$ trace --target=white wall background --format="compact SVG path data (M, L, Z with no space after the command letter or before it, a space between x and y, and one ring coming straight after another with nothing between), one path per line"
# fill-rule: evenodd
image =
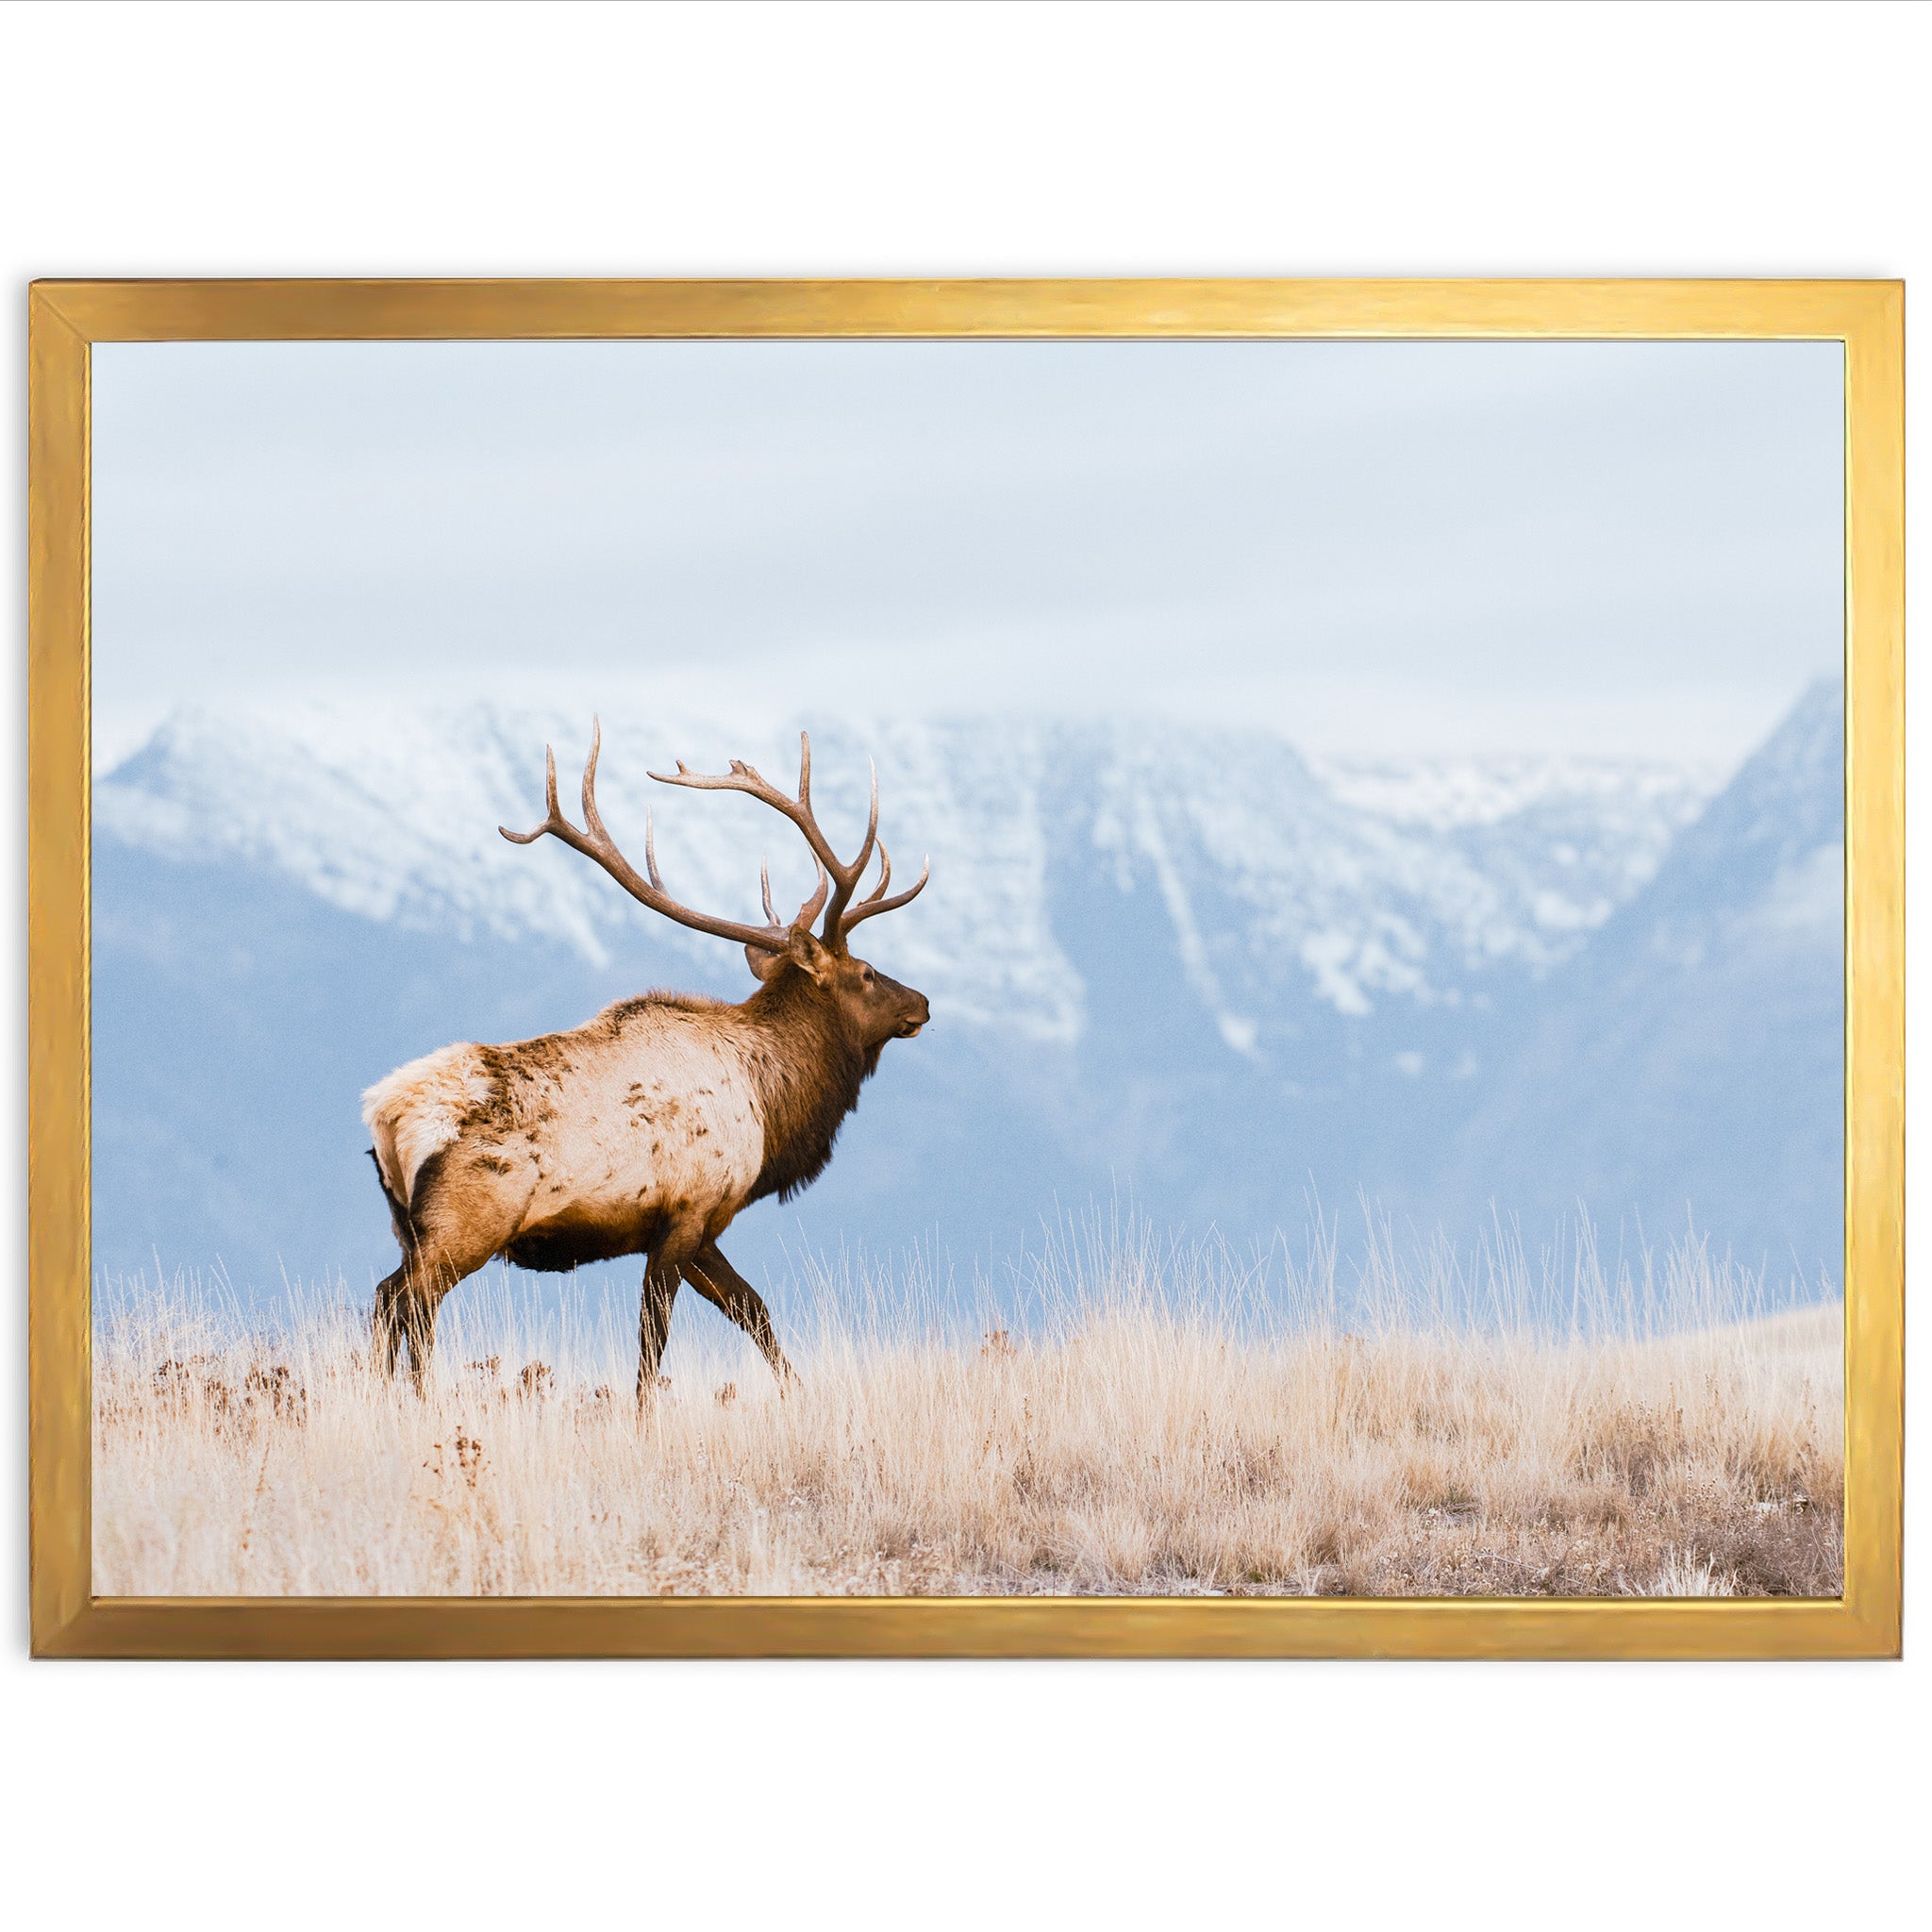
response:
M0 242L7 445L25 448L25 282L34 275L1152 273L1849 274L1912 279L1912 360L1927 351L1926 14L1891 8L622 9L615 8L12 8L0 20ZM1903 1788L1927 1733L1926 1659L1892 1666L101 1665L25 1662L24 946L0 954L11 1008L8 1166L0 1540L10 1558L0 1730L5 1889L35 1923L476 1924L630 1918L667 1923L1176 1923L1250 1908L1307 1923L1787 1924L1885 1916L1925 1889L1923 1817ZM9 793L24 802L24 463L7 466ZM1921 1375L1910 1437L1920 1496L1929 1425ZM14 907L25 908L24 842L8 850ZM1926 1581L1908 1531L1908 1604Z

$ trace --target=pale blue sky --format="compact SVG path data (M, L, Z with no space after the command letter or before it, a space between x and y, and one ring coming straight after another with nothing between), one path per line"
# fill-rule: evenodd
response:
M390 705L535 688L590 708L619 689L731 699L760 709L1128 709L1269 725L1319 753L1650 752L1730 762L1763 736L1807 681L1838 666L1841 634L1841 359L1836 343L708 343L99 345L94 352L94 586L97 757L111 762L175 702L330 689Z

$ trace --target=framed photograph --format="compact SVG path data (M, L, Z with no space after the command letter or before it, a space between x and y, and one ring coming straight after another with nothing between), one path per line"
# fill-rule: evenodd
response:
M1899 1647L1903 1381L1903 289L1879 282L95 283L30 291L32 1642L49 1656L948 1655L1890 1656Z

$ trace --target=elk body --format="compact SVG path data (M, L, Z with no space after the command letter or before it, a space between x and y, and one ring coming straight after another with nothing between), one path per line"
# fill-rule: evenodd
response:
M663 890L647 814L644 877L634 872L604 827L593 793L599 741L594 733L582 785L582 830L558 809L554 755L546 748L547 819L530 833L501 832L518 844L550 834L591 858L644 906L691 928L741 942L758 987L741 1004L661 991L617 1003L579 1028L505 1045L454 1044L402 1067L364 1093L363 1115L404 1260L375 1290L375 1357L392 1374L405 1349L419 1388L430 1361L438 1306L453 1286L500 1254L521 1267L552 1272L632 1254L645 1257L640 1317L639 1402L653 1393L679 1283L687 1282L752 1337L783 1383L791 1374L762 1298L723 1256L718 1240L742 1208L773 1192L785 1200L824 1171L841 1125L891 1039L914 1037L930 1018L926 998L851 956L847 939L858 923L915 898L929 875L890 897L891 861L878 837L876 772L868 830L857 858L841 863L812 815L809 738L803 738L797 796L792 798L735 759L727 774L650 774L670 785L745 791L782 813L801 830L817 862L817 889L788 924L774 915L767 873L761 927L713 918L682 906ZM881 876L869 897L853 902L876 846Z

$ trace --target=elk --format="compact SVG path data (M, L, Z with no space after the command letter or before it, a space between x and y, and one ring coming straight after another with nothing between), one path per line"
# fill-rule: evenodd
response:
M783 1387L792 1378L763 1299L725 1258L717 1242L740 1210L770 1193L788 1199L818 1176L889 1040L915 1037L929 1021L927 998L851 955L848 941L858 924L908 904L925 887L931 861L909 889L889 896L891 860L877 834L878 787L874 766L870 820L857 858L841 863L812 811L810 739L803 733L797 795L789 795L736 758L725 774L649 773L670 786L745 792L785 816L801 831L816 863L816 888L789 923L774 911L768 868L760 868L766 924L745 924L698 912L669 896L658 870L651 815L646 812L644 877L638 874L604 826L594 791L601 731L595 724L582 782L582 829L558 808L555 754L546 746L546 819L530 832L498 831L518 845L550 835L592 860L643 906L691 929L740 942L758 987L741 1004L660 990L613 1004L583 1026L506 1045L457 1043L401 1067L363 1094L363 1119L404 1259L376 1288L373 1323L375 1359L392 1376L405 1348L419 1391L431 1361L437 1308L452 1287L501 1254L520 1267L553 1272L632 1254L646 1257L640 1305L638 1403L651 1399L680 1281L688 1283L752 1338ZM880 876L868 897L853 901L876 848Z

